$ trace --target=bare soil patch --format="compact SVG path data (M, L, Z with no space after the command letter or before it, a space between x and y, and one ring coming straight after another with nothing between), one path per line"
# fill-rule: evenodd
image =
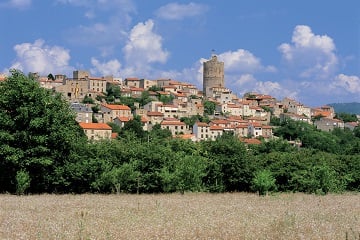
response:
M130 195L32 195L26 196L0 195L0 239L360 239L360 193L355 193L322 196L301 194L281 194L272 196L260 197L255 194L237 193L214 194L202 193L184 193L186 194Z

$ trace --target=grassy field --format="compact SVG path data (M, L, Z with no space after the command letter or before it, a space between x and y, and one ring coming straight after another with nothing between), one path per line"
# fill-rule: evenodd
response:
M35 195L26 196L0 195L0 239L173 239L356 239L360 240L360 194L349 194L320 196L300 194L284 194L262 197L253 194L237 193L214 194L198 193L184 193L186 194L132 195Z

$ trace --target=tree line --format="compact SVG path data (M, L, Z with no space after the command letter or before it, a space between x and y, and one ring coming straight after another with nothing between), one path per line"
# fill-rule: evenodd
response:
M40 87L38 82L13 69L6 81L0 83L0 88L3 93L0 97L0 192L19 193L134 193L207 192L232 192L237 191L266 193L267 191L298 192L325 194L329 192L360 191L360 130L337 129L331 132L322 132L305 123L290 121L282 122L274 131L278 138L263 142L259 145L246 145L231 134L225 134L213 141L192 142L178 138L172 138L170 132L162 129L157 125L149 132L142 131L140 119L136 117L127 123L123 129L113 129L120 133L117 140L88 141L82 130L75 121L75 116L64 99L58 94ZM299 139L304 145L300 148L290 145L286 139Z

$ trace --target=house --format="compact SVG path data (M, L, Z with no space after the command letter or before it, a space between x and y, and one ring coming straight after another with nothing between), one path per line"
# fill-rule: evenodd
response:
M144 89L148 89L153 86L157 86L157 82L153 80L144 79L140 79L140 83L139 87Z
M130 87L134 87L136 88L140 87L141 84L141 80L139 78L133 77L129 77L131 78L125 78L124 82L126 86Z
M55 87L55 91L61 93L66 97L68 101L73 102L81 102L87 94L88 92L88 81L85 79L65 79L64 84Z
M231 122L229 120L225 119L214 119L208 124L211 126L218 126L224 128L222 129L228 128L232 128Z
M98 93L102 93L106 92L106 90L107 80L104 78L89 77L87 78L88 82L88 90L92 90L94 92Z
M179 117L178 116L178 107L172 104L158 104L156 107L156 111L164 114L164 117L173 118Z
M357 122L346 122L344 126L346 128L350 129L352 131L357 127L359 126L359 123Z
M92 113L93 113L92 109L88 105L79 103L71 103L70 107L76 114L76 121L79 122L91 123L92 121Z
M224 133L224 127L215 125L213 125L209 127L209 133L210 131L209 138L212 140L214 140L219 137Z
M323 117L319 119L314 121L314 125L315 125L317 129L319 129L323 131L331 131L335 128L339 128L344 129L345 124L344 123L342 120L336 119L332 119L324 117Z
M260 123L256 122L249 122L248 129L249 136L253 137L257 137L262 136L263 131L263 127Z
M220 113L225 114L233 116L242 116L243 114L243 110L241 105L240 104L236 104L228 102L229 103L224 103L216 105L216 111L218 112L222 112Z
M101 111L103 114L104 122L113 122L116 117L132 117L131 108L125 105L115 104L102 104L101 107Z
M210 127L207 123L201 122L196 122L193 126L193 133L197 141L205 140L209 138L210 136Z
M59 86L63 85L63 79L54 79L56 80L49 79L46 77L41 77L41 79L40 77L38 81L40 85L40 86L46 89L50 89L50 90L54 89Z
M272 127L267 125L263 125L262 128L262 137L267 138L272 138L273 136Z
M254 145L258 145L262 143L259 139L253 138L245 138L240 140L247 145L251 144Z
M112 135L112 128L108 125L105 123L90 123L80 122L79 124L82 129L83 129L85 134L89 140L90 140L111 139Z
M148 123L150 128L156 124L160 124L162 121L164 117L164 114L160 112L150 111L148 111L146 115L148 120Z
M311 123L311 119L307 116L303 115L299 115L294 113L281 113L279 117L280 117L280 122L283 122L287 120L288 119L290 119L296 121L302 121L310 124Z
M188 134L190 133L185 123L175 119L169 119L171 120L164 119L160 124L162 129L169 129L173 136L179 134Z
M131 95L131 97L136 98L142 97L141 96L144 91L144 89L143 88L135 87L130 87Z
M248 124L239 124L241 125L237 125L235 128L235 134L239 137L248 137L249 133L248 130L249 132L248 128Z
M335 117L335 112L333 107L327 106L324 106L320 107L311 109L311 116L314 117L322 117L331 118L331 119Z

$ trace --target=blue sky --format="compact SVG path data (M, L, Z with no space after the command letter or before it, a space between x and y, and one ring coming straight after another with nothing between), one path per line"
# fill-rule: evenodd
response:
M72 75L72 70L87 70L94 76L136 77L151 79L168 78L192 83L202 89L202 62L210 58L213 51L225 64L225 85L239 96L247 92L253 91L271 95L279 99L291 97L308 106L319 106L327 103L360 101L360 2L356 0L339 1L319 0L314 1L306 0L301 1L231 0L224 1L214 0L182 1L144 0L0 0L0 28L2 32L0 39L0 72L7 74L10 68L18 68L25 73L38 72L45 76L50 73Z

